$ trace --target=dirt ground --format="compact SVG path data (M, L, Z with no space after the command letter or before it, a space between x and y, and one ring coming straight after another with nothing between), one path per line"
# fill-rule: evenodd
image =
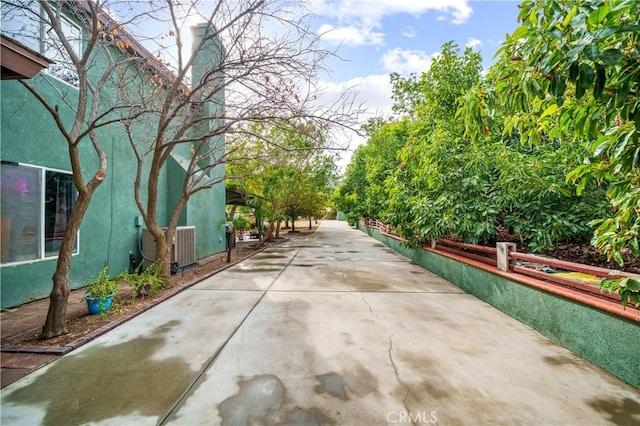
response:
M39 332L36 331L20 335L2 342L2 346L66 346L96 330L112 323L121 321L134 316L150 306L155 304L189 286L228 267L226 252L198 260L198 266L173 275L165 290L152 296L142 298L134 297L129 286L123 286L114 301L108 312L102 315L92 315L87 312L82 315L68 318L68 334L53 338L44 340L39 339ZM297 221L296 226L296 232L291 234L289 229L282 228L279 238L260 246L257 240L238 242L232 250L231 264L246 258L267 247L279 245L289 240L306 236L315 231L320 223L311 222L313 230L309 230L309 221Z

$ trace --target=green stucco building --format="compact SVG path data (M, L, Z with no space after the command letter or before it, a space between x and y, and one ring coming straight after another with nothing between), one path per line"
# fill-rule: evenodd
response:
M2 257L0 262L1 308L7 308L48 296L52 288L52 275L56 267L57 253L68 215L76 197L67 145L51 115L17 79L27 79L60 113L64 120L72 120L75 108L67 99L74 99L74 75L59 67L65 61L47 55L46 44L23 38L15 25L5 23L7 13L3 14L0 155L2 161L1 174ZM76 247L71 266L72 289L82 287L84 282L107 265L112 275L132 267L131 257L141 260L142 238L145 226L134 199L134 182L137 163L124 126L116 124L100 128L97 132L98 138L108 157L108 168L106 178L96 191L76 239ZM199 192L190 199L181 216L179 226L195 229L195 246L180 249L194 250L196 260L225 250L224 215L225 210L224 163L208 172L217 183L212 188ZM161 172L158 215L160 225L166 225L179 197L185 173L184 159L191 155L188 146L177 146ZM197 82L200 74L219 53L220 44L211 41L196 60L192 81ZM88 139L80 145L83 170L91 176L97 168L97 158ZM64 23L75 33L81 49L83 28L71 15ZM210 102L203 108L222 108L225 96L222 91L214 102ZM46 68L32 76L24 70L34 66ZM224 151L224 135L211 142ZM195 37L204 32L200 25L192 30ZM151 54L137 44L137 55ZM46 60L56 61L57 69ZM109 95L101 102L109 104Z

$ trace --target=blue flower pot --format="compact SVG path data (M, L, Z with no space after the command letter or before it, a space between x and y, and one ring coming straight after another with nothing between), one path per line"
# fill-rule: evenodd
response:
M91 292L84 296L85 301L86 299L88 309L91 314L96 315L101 314L107 311L111 307L114 294L112 291L105 299L101 299L92 297Z

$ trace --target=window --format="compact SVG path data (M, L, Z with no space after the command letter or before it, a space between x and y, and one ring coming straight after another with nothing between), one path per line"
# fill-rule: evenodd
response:
M48 69L49 73L78 88L78 75L75 68L72 63L69 55L62 45L58 36L52 28L48 28L45 32L44 43L42 54L49 59L53 60L55 63L50 65ZM77 56L81 56L81 32L80 28L67 19L63 17L61 21L61 27L65 37L73 47Z
M78 86L78 76L68 53L60 42L58 36L50 26L45 24L43 18L44 14L37 2L15 5L2 2L0 12L2 19L1 23L2 33L55 62L49 66L48 73L76 87ZM78 56L82 55L82 33L81 28L65 17L62 17L60 24L64 35Z
M3 163L0 168L1 192L0 214L1 218L1 264L39 260L57 256L77 194L70 173L49 169L13 163ZM74 253L78 253L78 237L76 236Z
M36 2L28 5L19 4L15 5L3 2L0 5L0 12L2 16L1 22L2 26L2 33L29 48L37 52L41 52L40 41L39 8Z

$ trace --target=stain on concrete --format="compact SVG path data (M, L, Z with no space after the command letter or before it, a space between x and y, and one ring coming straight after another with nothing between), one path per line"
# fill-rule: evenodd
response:
M316 385L314 389L317 394L327 393L332 396L340 399L345 401L349 399L346 392L344 380L343 380L342 376L336 373L332 372L327 374L317 375L315 379L319 380L320 384Z
M345 345L350 346L354 344L353 339L351 334L346 332L342 332L341 334L343 338L344 342Z
M388 280L383 276L357 271L349 271L344 274L344 281L355 291L383 291L389 289Z
M167 333L171 331L172 329L180 324L180 320L172 320L160 326L155 329L155 332L160 333ZM154 332L150 333L153 334L153 333Z
M284 399L285 388L280 380L275 375L263 375L256 376L246 381L239 381L239 392L235 395L228 398L218 405L219 414L222 419L222 425L243 425L272 423L267 421L267 417L272 414L281 407Z
M43 425L84 424L98 422L117 416L137 413L144 416L160 416L169 410L195 377L197 372L190 369L189 364L179 357L173 357L160 360L153 357L166 343L165 334L170 332L180 322L170 321L157 328L154 337L139 337L114 345L95 345L77 353L72 353L60 359L42 374L35 377L31 383L4 395L4 404L26 405L45 410Z
M378 393L379 387L378 379L367 369L363 365L358 365L348 372L343 374L343 379L349 393L362 397L371 393Z
M398 401L402 403L407 411L421 407L422 410L429 407L433 407L436 402L449 395L447 382L445 377L442 377L439 371L434 364L433 360L426 356L419 354L401 353L399 355L400 363L396 362L400 366L410 371L410 381L403 379L397 374L398 383L391 395Z
M315 376L319 383L313 390L318 394L326 393L336 398L346 401L350 399L349 395L361 397L376 391L377 393L379 384L376 378L364 367L359 365L352 370L343 374L332 372Z
M639 402L628 397L622 398L614 396L608 397L603 396L601 397L597 397L587 402L587 404L597 411L606 415L608 420L614 424L624 426L640 425L640 404Z
M512 419L511 424L526 423L528 412L533 411L526 403L516 407L488 395L486 391L476 388L458 386L450 382L441 364L424 354L415 354L401 353L399 357L403 363L403 371L409 370L410 379L395 388L392 395L404 404L409 411L426 410L437 410L439 424L465 424L469 422L462 420L472 417L476 413L482 413L478 420L496 419ZM444 411L442 407L449 407Z
M268 254L260 254L253 256L253 259L258 260L281 259L285 259L289 258L289 256L282 254L274 253L270 253Z
M571 367L585 369L585 365L584 360L576 356L560 355L554 356L545 356L542 358L545 363L553 367L564 367L562 368Z
M252 262L248 262L244 265L248 265L250 267L256 267L254 266L263 267L282 267L280 268L287 266L287 263L282 262L264 261L266 262L259 261L256 261Z
M305 409L298 407L296 407L284 415L284 423L278 423L278 426L308 426L331 425L336 425L335 421L327 416L320 410L316 408Z
M287 391L281 380L276 375L259 375L248 379L242 378L238 381L239 392L219 404L217 408L223 425L230 425L299 426L333 425L338 424L321 409L316 407L302 407L298 405L287 395Z
M303 300L297 299L293 299L284 303L284 313L287 319L286 323L287 325L286 327L282 327L282 331L286 333L291 333L294 324L304 333L307 328L307 323L300 319L299 316L303 316L309 309L309 303Z
M282 268L256 267L252 267L250 268L242 268L234 269L230 272L235 273L261 273L274 272L278 272L282 270Z

